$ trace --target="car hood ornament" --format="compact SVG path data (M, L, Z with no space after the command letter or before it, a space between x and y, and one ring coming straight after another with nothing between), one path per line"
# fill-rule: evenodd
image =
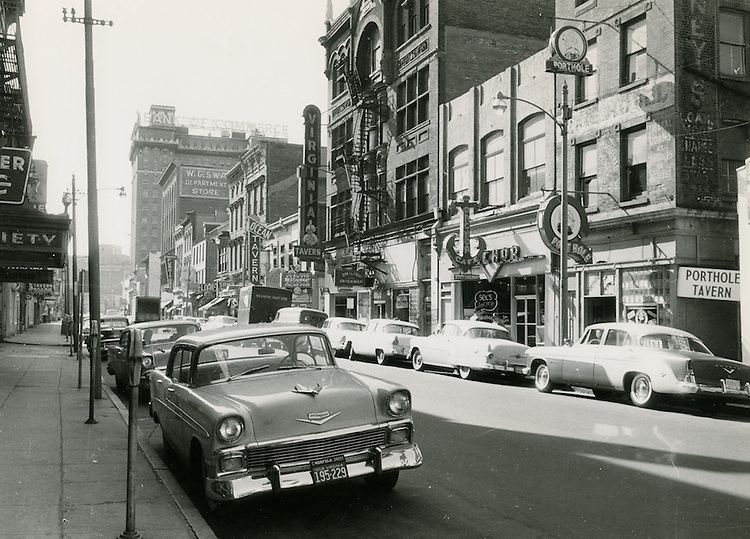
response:
M322 425L334 418L338 416L342 412L337 412L333 414L328 411L318 412L308 413L306 418L296 418L297 421L317 425Z
M314 388L309 388L299 383L294 385L293 392L303 394L308 394L314 396L318 395L323 388L318 382Z

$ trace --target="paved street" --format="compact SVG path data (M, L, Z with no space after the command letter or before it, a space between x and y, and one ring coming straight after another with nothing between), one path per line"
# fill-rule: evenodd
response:
M426 458L423 468L403 473L395 490L387 495L377 494L356 483L241 502L216 515L203 514L218 538L244 537L251 528L255 537L381 537L394 534L411 537L648 537L659 538L748 537L750 531L750 408L732 407L716 418L684 406L669 406L656 410L639 409L622 403L597 401L586 392L539 394L529 382L506 382L501 380L465 381L453 376L340 360L344 367L405 383L413 392L417 438ZM163 455L160 432L141 415L142 428L157 453L164 458L170 471L182 482L183 468Z

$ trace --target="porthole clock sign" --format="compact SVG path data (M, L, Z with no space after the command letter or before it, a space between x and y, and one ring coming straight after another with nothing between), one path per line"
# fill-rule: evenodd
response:
M549 46L552 57L546 62L546 72L581 75L585 76L593 74L593 67L586 57L588 50L588 42L582 31L573 26L567 25L556 30L550 38Z
M559 254L561 242L567 240L568 256L578 263L587 264L592 263L593 255L591 249L583 243L582 238L588 234L588 220L584 209L579 201L574 197L568 195L567 208L568 217L567 222L567 235L562 232L562 199L559 194L550 197L540 205L537 217L538 230L545 245L555 254Z
M587 41L583 33L575 27L571 26L564 26L553 33L551 46L553 54L557 54L561 59L573 62L580 62L585 58L588 46Z

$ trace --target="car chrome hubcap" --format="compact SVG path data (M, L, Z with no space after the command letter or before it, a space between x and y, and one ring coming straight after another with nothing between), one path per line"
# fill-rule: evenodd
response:
M634 394L636 398L640 401L647 399L650 393L650 385L646 380L641 378L637 380L634 386Z
M538 368L536 379L538 387L544 387L548 384L549 378L549 374L546 368Z

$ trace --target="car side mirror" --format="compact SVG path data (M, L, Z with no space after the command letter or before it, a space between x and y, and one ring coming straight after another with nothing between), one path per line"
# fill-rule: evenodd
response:
M130 329L129 332L127 353L129 380L130 387L137 387L140 382L143 359L143 342L142 331L139 329Z

